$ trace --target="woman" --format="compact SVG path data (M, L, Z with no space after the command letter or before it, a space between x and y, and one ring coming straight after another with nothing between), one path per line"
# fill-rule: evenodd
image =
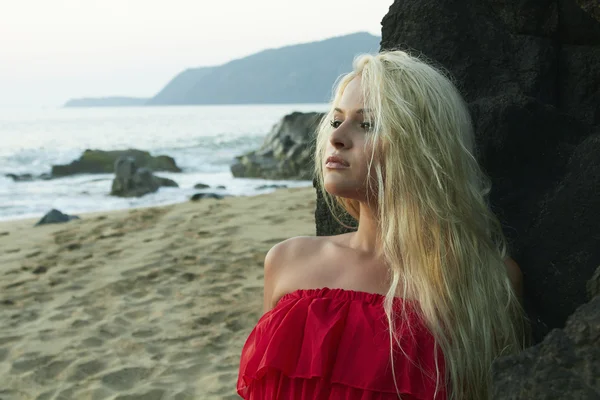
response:
M439 70L400 50L357 57L353 71L339 81L330 111L318 128L314 169L325 199L336 218L346 211L358 222L352 233L326 237L296 237L279 243L268 252L265 261L264 313L242 350L237 393L248 399L489 399L491 362L498 356L520 351L524 343L525 329L519 299L521 288L519 267L507 255L505 240L499 223L485 201L491 185L474 158L474 138L468 110L456 88Z

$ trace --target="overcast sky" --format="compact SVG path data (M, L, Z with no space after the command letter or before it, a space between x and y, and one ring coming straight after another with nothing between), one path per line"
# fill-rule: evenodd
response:
M60 106L70 98L118 95L148 97L159 91L174 75L188 67L216 65L266 49L323 39L360 31L381 35L381 20L394 0L87 0L0 0L0 106Z

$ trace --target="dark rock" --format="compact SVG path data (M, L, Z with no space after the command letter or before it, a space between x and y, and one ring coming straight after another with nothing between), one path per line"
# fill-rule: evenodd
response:
M43 266L39 266L33 270L32 273L35 274L42 274L47 272L47 267Z
M161 187L179 187L179 185L174 181L170 179L162 177L154 176L154 177L157 181Z
M212 193L196 193L189 199L192 201L198 201L198 200L210 198L215 199L222 199L224 196L218 194Z
M116 175L112 183L111 195L121 197L139 197L149 193L156 192L161 186L172 187L178 187L177 183L169 179L160 177L154 176L151 170L147 168L138 168L134 159L130 157L121 157L115 163L115 167Z
M25 182L37 180L48 180L52 179L52 178L51 174L45 173L38 175L34 175L29 173L23 174L16 174L8 173L10 174L5 174L6 177L11 179L16 182Z
M593 298L600 295L600 265L596 270L592 277L587 283L586 288L587 286L587 292L588 298L592 299Z
M494 386L492 399L498 400L564 399L593 400L600 399L600 296L596 296L591 302L580 307L568 320L565 329L554 329L538 344L517 355L498 358L493 365Z
M283 117L271 130L260 149L237 157L235 162L231 167L231 171L234 177L274 179L292 179L309 180L313 178L313 165L312 156L314 152L314 139L317 126L324 114L315 112L307 113L295 112Z
M226 187L222 185L218 185L217 187L216 185L216 189L226 189Z
M44 225L42 224L62 223L70 221L74 219L79 219L79 217L65 214L58 210L54 209L50 211L35 224L35 226Z
M516 208L519 203L524 209L529 204L529 215L522 215L530 223L522 225L518 237L519 259L525 275L526 297L538 317L551 328L562 328L566 319L576 308L587 301L586 292L586 284L600 264L600 194L600 135L591 135L575 148L562 176L555 179L553 185L536 204L531 202L531 198L524 197L511 205ZM537 185L533 183L548 177L541 170L537 177L531 176L529 183L524 182L517 188L532 196L531 190L525 190L528 184ZM515 218L516 211L504 209Z
M316 208L315 212L316 230L317 236L322 236L337 235L349 232L350 231L341 225L332 217L322 196L320 188L316 179L313 179L313 186L316 191ZM342 219L343 223L349 226L357 226L356 222L347 212Z
M181 172L181 170L176 164L174 159L168 156L163 155L157 156L151 156L149 152L133 149L126 150L111 151L93 150L86 150L79 159L72 162L66 165L54 165L52 168L52 176L57 177L85 173L114 173L116 162L119 158L125 157L129 157L135 160L136 166L146 168L152 172L160 171L173 172Z
M576 0L577 2L583 10L589 14L594 18L599 21L600 21L600 2L597 1L599 0Z
M193 186L195 187L193 188L198 189L202 189L209 188L210 186L206 184L200 183L197 184Z
M8 173L10 174L5 174L5 177L10 178L14 181L17 182L32 181L33 179L33 175L28 173L26 174L16 174Z
M256 187L255 190L274 189L287 188L287 185L272 184L270 185L261 185Z

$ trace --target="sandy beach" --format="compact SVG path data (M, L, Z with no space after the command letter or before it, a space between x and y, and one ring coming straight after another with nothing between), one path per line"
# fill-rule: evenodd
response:
M238 399L235 389L241 347L262 312L263 260L268 249L277 242L293 236L315 234L314 216L315 200L314 188L280 189L262 196L209 199L170 206L79 215L82 219L67 223L34 227L35 219L0 222L0 400L103 399L135 400Z

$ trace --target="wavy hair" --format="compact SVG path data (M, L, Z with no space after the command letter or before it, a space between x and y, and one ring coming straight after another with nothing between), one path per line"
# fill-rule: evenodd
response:
M366 54L355 58L352 72L341 77L335 88L330 111L320 123L316 136L315 175L331 213L342 225L343 214L348 213L358 222L360 215L359 201L330 195L324 188L323 161L332 127L329 122L345 88L353 78L360 76L366 110L370 110L372 129L367 138L371 149L369 168L372 172L365 183L367 198L373 201L381 252L389 271L390 286L383 303L390 329L390 355L393 367L394 343L401 345L393 325L396 318L402 323L406 309L394 310L393 301L396 294L416 300L423 318L444 358L436 357L436 379L438 391L444 384L449 399L488 399L491 391L491 364L496 357L520 351L525 344L526 328L524 313L511 285L504 261L507 256L507 245L499 221L490 209L488 195L491 189L491 181L480 167L474 154L474 134L467 106L448 74L433 65L403 51L386 51L373 55Z

